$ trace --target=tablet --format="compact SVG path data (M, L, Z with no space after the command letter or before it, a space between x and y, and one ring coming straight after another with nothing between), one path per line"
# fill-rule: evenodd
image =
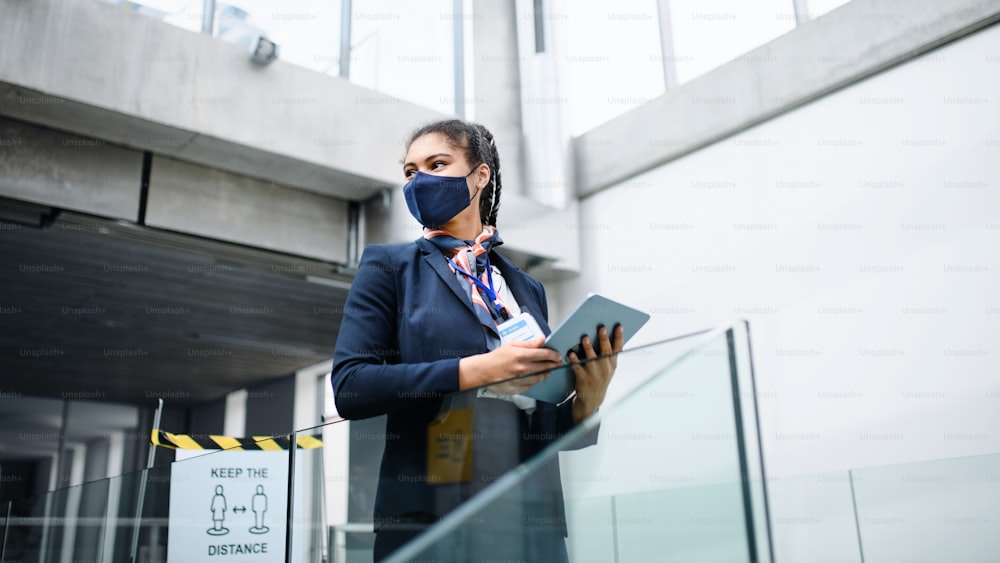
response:
M581 337L585 334L590 335L592 342L597 349L597 332L599 324L607 327L610 333L616 324L622 324L624 341L629 341L649 319L649 314L615 301L596 293L590 293L545 340L543 347L549 348L559 351L568 363L567 353L579 345ZM565 367L553 371L549 378L537 384L522 394L541 401L558 404L567 398L574 389L575 377L571 369Z

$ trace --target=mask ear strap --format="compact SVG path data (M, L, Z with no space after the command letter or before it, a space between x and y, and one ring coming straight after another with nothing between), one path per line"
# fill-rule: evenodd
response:
M471 175L478 170L479 166L480 166L486 163L482 162L478 164L474 166L473 166L469 173L464 176L467 177Z
M486 163L480 162L479 164L474 166L466 176L467 177L478 170L479 167ZM477 191L470 196L470 201L486 187L477 185ZM495 180L491 170L491 178L493 181L495 187ZM491 206L492 208L492 201Z

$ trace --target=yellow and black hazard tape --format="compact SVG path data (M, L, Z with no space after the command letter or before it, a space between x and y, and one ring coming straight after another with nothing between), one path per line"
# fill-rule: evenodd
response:
M235 437L216 435L199 435L177 434L154 429L151 434L151 441L153 445L174 449L197 450L247 450L280 451L289 449L290 441L287 436L269 436ZM296 444L298 449L310 449L322 447L322 441L315 437L306 435L296 436Z

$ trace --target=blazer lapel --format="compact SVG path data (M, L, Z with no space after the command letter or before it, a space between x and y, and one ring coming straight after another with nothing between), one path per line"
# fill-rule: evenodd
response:
M422 253L423 258L434 272L441 278L442 282L451 289L454 294L473 316L475 316L475 311L466 287L462 287L455 275L447 264L441 251L427 240L423 238L419 238L416 242Z

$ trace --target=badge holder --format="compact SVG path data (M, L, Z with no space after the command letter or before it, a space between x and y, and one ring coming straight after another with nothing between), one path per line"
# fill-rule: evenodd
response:
M447 397L444 401L437 417L428 425L427 478L429 484L467 483L472 480L474 447L473 446L474 411L472 402L475 398L468 393L458 393Z
M530 313L525 311L498 325L498 330L502 344L513 341L529 341L536 340L545 336L537 322Z

